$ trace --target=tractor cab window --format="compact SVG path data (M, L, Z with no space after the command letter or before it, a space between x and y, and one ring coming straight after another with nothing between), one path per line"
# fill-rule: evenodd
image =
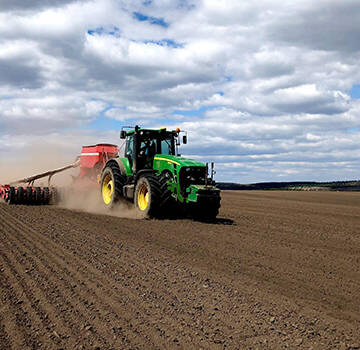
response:
M172 139L170 138L166 139L161 140L161 154L168 155L174 155L173 144Z
M156 153L156 140L149 138L145 138L141 141L140 145L139 160L141 167L148 168L152 168L153 159Z
M126 140L126 144L125 157L127 157L129 160L130 165L132 166L133 150L133 136L128 136Z
M140 147L140 154L146 157L154 157L156 153L156 145L155 140L148 139L142 141Z

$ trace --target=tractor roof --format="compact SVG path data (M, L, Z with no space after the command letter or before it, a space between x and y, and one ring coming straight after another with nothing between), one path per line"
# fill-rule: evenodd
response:
M143 131L149 134L164 133L170 134L174 134L177 132L174 130L168 130L165 128L155 129L139 128L138 131ZM135 130L134 129L126 131L126 135L131 135L135 133Z

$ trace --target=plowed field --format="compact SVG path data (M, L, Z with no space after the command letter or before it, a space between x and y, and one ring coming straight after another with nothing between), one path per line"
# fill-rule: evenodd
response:
M360 349L360 193L310 192L255 192L223 192L222 206L217 223L203 223L190 220L140 220L93 214L47 206L9 206L0 203L0 349L255 349L333 349Z

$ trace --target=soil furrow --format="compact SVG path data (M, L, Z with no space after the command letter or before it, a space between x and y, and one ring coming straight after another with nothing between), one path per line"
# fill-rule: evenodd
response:
M62 268L65 276L69 275L73 279L80 281L87 281L82 284L82 288L86 288L86 294L91 295L96 298L97 302L101 304L108 312L116 317L120 315L126 319L122 321L131 325L132 331L136 336L137 341L139 341L139 335L144 336L146 342L139 346L150 346L151 342L155 348L153 340L147 336L146 332L142 333L138 328L143 329L146 325L146 319L143 318L144 312L139 311L139 305L135 308L136 299L131 300L127 289L122 289L105 279L105 276L101 276L98 271L92 268L67 252L48 238L25 226L20 220L10 217L5 214L8 218L7 222L10 227L13 221L17 223L14 227L15 231L19 225L29 234L23 237L29 243L39 248L43 255L49 257L50 261L54 261L58 266ZM74 260L77 270L70 267L72 266L63 262ZM163 341L154 334L152 334L157 344ZM119 295L112 295L109 290L116 290ZM131 318L133 315L137 315L138 319ZM115 299L118 303L113 303ZM119 301L122 306L118 305ZM47 249L51 246L51 250ZM167 317L165 314L163 318Z
M37 349L41 343L37 336L32 328L32 321L33 323L32 315L28 313L31 308L30 302L23 297L24 291L18 284L16 280L11 278L11 271L8 275L5 271L7 270L7 262L3 260L3 255L0 251L0 258L4 267L4 271L0 276L0 288L2 296L2 301L1 314L6 316L6 322L3 318L5 332L7 335L11 334L11 349L17 350L18 349Z
M175 309L175 314L177 319L180 319L181 327L179 328L190 330L197 329L197 335L196 339L200 339L200 344L206 347L209 347L211 343L216 342L228 337L231 333L231 329L229 329L229 333L226 337L223 333L225 329L219 330L226 325L226 328L231 328L222 320L213 316L219 312L215 305L214 310L209 312L208 317L203 317L208 313L204 311L204 307L201 302L201 298L204 298L201 291L199 297L189 299L190 304L183 306L186 312L182 313ZM164 300L158 300L154 299L155 292L152 292L146 295L152 300L155 305L151 308L152 314L147 314L148 317L154 317L160 304L164 302ZM169 325L167 322L163 322L160 317L159 324L155 327L161 335L169 337ZM258 334L259 332L254 333L254 332L251 328L247 330L243 330L240 334L231 337L240 340L251 338ZM194 317L199 317L198 316L206 320L197 325L194 321ZM198 280L194 290L203 289ZM179 340L180 334L175 338L169 338L172 339ZM267 331L262 330L260 334L266 334ZM192 339L192 346L197 342ZM128 289L129 285L127 282L126 286ZM230 303L229 310L231 310L231 305ZM182 337L186 337L185 333ZM175 279L180 276L175 276ZM213 321L213 326L210 325ZM184 293L188 292L186 289Z
M121 266L110 266L113 259L107 255L105 258L97 254L93 261L99 262L99 270L103 273L108 273L115 270L118 276L127 276L132 278L125 278L127 289L131 289L133 293L139 293L139 289L146 291L152 290L152 293L144 293L142 298L150 303L161 303L167 306L165 310L161 310L162 315L171 315L178 322L181 316L183 321L187 320L185 328L191 329L191 317L185 311L193 308L195 304L187 302L186 297L187 293L177 289L176 292L169 293L170 287L174 290L174 282L179 281L179 274L183 279L185 275L194 281L194 289L199 288L201 281L194 279L190 272L176 266L175 267L169 266L169 263L159 267L159 258L157 262L146 260L146 257L138 254L132 255L128 252L122 250L122 259L127 262L127 266L133 266L133 269L137 271L137 275L149 276L146 280L142 279L139 287L139 276L129 276L129 270ZM80 252L82 246L92 246L94 239L90 241L82 242L79 246L75 246L78 242L74 240L69 243ZM155 293L154 289L157 279L165 280L164 267L166 270L166 274L171 282L164 286L157 284ZM228 325L223 322L219 321L215 328L222 327L228 328ZM106 243L102 243L101 238L94 241L98 244L106 247ZM102 268L100 263L106 261L106 268ZM60 240L56 238L57 243L61 244ZM179 273L172 277L175 271ZM179 304L179 298L183 302ZM162 257L166 262L166 257ZM153 312L152 317L155 317ZM81 222L78 224L81 226Z
M5 288L0 288L0 339L9 348L26 347L30 331L21 315L26 311L33 328L34 339L44 343L42 348L73 348L83 344L83 348L146 349L202 348L211 349L279 349L283 348L316 349L355 349L360 347L360 322L358 296L360 292L360 195L355 193L257 192L226 192L222 194L221 218L215 223L203 223L187 220L136 220L74 211L48 206L0 206L0 276L6 277ZM57 326L36 334L36 329L47 326L39 321L46 311L49 321ZM60 335L61 343L44 335L54 330ZM24 301L19 305L7 301L12 294ZM4 260L4 256L8 258L10 269Z
M182 293L180 289L177 292L177 297L172 293L169 295L170 286L175 286L171 283L166 288L162 288L159 284L155 293L154 288L156 286L149 284L151 281L142 280L142 290L152 290L152 292L143 294L142 299L150 303L157 305L161 304L168 306L164 309L152 308L152 312L150 316L153 318L157 315L159 321L166 321L168 329L170 324L168 315L171 315L171 321L174 325L173 328L175 333L178 324L181 319L183 324L182 328L189 334L196 325L192 320L192 313L188 311L198 308L202 308L201 301L195 302L186 298L188 291ZM160 267L156 267L156 263L148 260L146 263L141 261L144 257L138 254L136 255L136 259L142 259L136 262L129 253L124 252L125 256L125 261L132 265L136 265L137 274L141 274L145 276L149 276L149 280L154 278L154 274L159 278L164 278L164 271L160 271ZM231 334L231 329L225 320L219 320L214 321L210 310L208 313L208 320L199 332L205 339L208 332L213 333L215 329L221 328L223 332ZM178 267L173 269L177 274L171 278L172 269L168 267L167 270L170 280L175 281L184 273L191 277L189 272ZM138 276L131 276L126 282L127 289L131 288L133 292L139 291L139 286L133 282ZM67 243L80 254L82 246L92 246L88 242L81 244L77 247L68 242ZM194 289L201 289L202 281L194 281ZM124 270L125 275L129 275L129 271ZM159 329L158 325L154 324L155 329ZM60 245L59 239L54 238ZM72 243L76 245L77 241ZM177 337L183 337L178 334Z
M6 331L6 325L0 313L0 350L9 350L13 348L11 344L10 337L8 333Z
M19 260L19 252L25 251L27 255L27 261L32 265L30 270L21 269L21 265L17 264L18 272L12 267L13 274L18 280L19 272L25 276L24 281L17 280L22 285L26 295L29 300L33 300L32 306L35 310L44 324L44 326L50 333L51 338L59 342L59 340L66 341L69 347L76 345L76 339L69 339L71 334L76 330L76 334L86 333L84 322L86 319L90 319L90 316L86 317L79 312L79 305L73 305L73 294L64 295L60 290L62 290L62 285L58 283L63 277L58 278L58 272L50 268L46 265L39 266L40 261L37 257L32 258L34 252L22 242L18 246L16 241L10 235L16 233L10 232L8 242L12 244L8 246L7 255L16 257L12 261ZM95 337L99 343L106 344L106 340L95 333L92 326L91 333L91 343L87 344L90 346ZM29 285L25 284L25 280L29 280ZM43 306L44 310L38 306L39 303ZM18 251L13 252L14 246ZM62 331L56 331L59 327ZM76 310L75 314L72 310Z
M15 285L19 285L23 292L23 294L26 299L28 317L32 320L31 328L36 336L38 344L42 344L46 337L50 338L58 345L64 345L66 339L59 336L59 332L56 332L57 327L67 330L67 334L71 334L71 330L65 322L61 322L57 315L60 314L61 309L57 309L54 304L49 304L47 299L44 299L43 289L44 285L40 285L39 288L34 288L34 282L32 282L30 274L21 268L20 257L18 252L10 252L10 245L7 251L7 256L5 256L0 252L10 271L11 275L8 276L9 280L13 278L17 279L10 284ZM21 274L26 277L21 278Z
M53 303L59 303L60 299L64 303L61 307L65 310L75 309L78 316L78 325L71 324L71 327L79 332L90 334L96 336L96 329L101 328L102 332L109 333L107 336L116 342L121 340L129 343L131 338L131 333L126 335L119 332L121 336L115 338L116 332L111 329L121 329L124 323L131 323L129 317L119 319L120 314L122 318L126 313L127 302L123 306L125 309L121 313L119 308L114 312L114 303L110 304L104 303L103 296L99 297L101 294L100 289L94 285L87 287L88 282L86 274L82 275L74 270L64 267L69 265L65 263L67 258L63 260L57 256L52 254L48 251L38 249L33 240L23 235L20 244L27 248L30 256L49 271L49 275L43 279L46 281L52 280L52 284L49 284L51 290L56 292L55 296L50 292L49 298L55 298ZM85 307L91 305L95 310L95 305L101 306L101 310L104 310L105 314L104 318L98 320L99 315L88 315L86 318L80 311L86 313L90 311ZM68 290L71 297L67 297L60 292L59 284L63 287L62 290ZM74 306L70 301L77 297L78 303ZM114 327L104 327L103 320L108 324L113 324ZM139 341L138 337L133 339L132 344L136 345ZM100 343L104 344L108 343L103 338L99 338ZM36 269L38 279L41 274L40 269ZM80 326L87 320L87 324L81 330ZM58 312L63 318L66 313L62 312ZM12 226L11 221L7 220L8 226ZM99 285L100 288L109 288L104 285ZM53 262L54 270L48 262ZM110 315L114 316L118 320L113 320ZM16 236L16 229L11 232ZM64 318L64 322L72 322ZM29 230L25 233L31 234ZM71 287L76 286L76 288Z

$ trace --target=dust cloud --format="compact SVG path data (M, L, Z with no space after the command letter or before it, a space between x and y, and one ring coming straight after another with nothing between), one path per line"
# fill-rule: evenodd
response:
M85 187L80 180L74 181L79 175L81 169L79 167L66 170L53 176L50 185L57 188L61 194L61 199L58 206L67 209L120 217L125 218L142 218L132 203L125 200L120 202L111 210L105 207L102 201L100 190L100 186L96 184ZM53 145L49 144L37 144L29 148L26 153L23 153L16 158L5 164L0 161L0 184L4 185L11 183L15 183L19 185L27 185L17 181L34 175L57 169L74 163L80 154L81 147L79 147L79 152L72 155L66 154ZM35 181L33 186L48 186L48 176Z
M7 184L38 174L51 170L57 169L75 162L76 158L80 153L80 149L78 154L68 155L60 151L59 148L51 144L35 144L14 158L5 163L1 160L0 165L0 184ZM58 174L54 175L51 180L51 184L55 186L68 186L72 181L72 176L76 176L80 173L78 168L74 168ZM48 177L34 181L37 186L47 186L48 182Z
M106 208L102 200L100 189L99 187L90 188L86 189L82 188L80 189L75 186L71 187L66 188L62 188L63 191L59 205L60 207L72 210L76 210L90 213L107 215L125 218L140 219L141 216L135 208L133 203L126 200L120 200L112 209Z

